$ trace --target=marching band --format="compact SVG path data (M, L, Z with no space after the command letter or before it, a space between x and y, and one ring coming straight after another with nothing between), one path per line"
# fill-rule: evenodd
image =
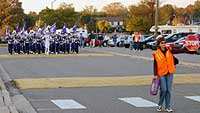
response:
M78 54L79 52L79 36L80 32L76 31L68 33L66 31L56 32L57 31L52 32L51 27L46 27L45 29L41 29L41 28L35 31L33 30L32 29L29 33L25 32L18 32L17 34L16 30L11 33L13 34L7 35L6 34L6 39L8 42L8 50L9 54L43 54L47 54L47 55L52 53L57 54L64 53L74 53Z

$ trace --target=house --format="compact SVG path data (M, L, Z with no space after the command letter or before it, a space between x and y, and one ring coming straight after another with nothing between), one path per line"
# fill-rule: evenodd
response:
M122 32L124 29L125 28L124 23L124 18L119 16L115 16L117 17L102 17L98 19L100 19L108 21L111 26L113 31L115 31Z

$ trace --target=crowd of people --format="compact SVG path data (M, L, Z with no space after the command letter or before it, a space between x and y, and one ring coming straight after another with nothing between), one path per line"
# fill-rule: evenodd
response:
M60 32L57 32L55 25L50 26L44 26L43 28L39 28L36 30L31 30L28 32L24 27L20 33L17 29L12 32L11 34L7 28L5 40L6 39L8 43L8 50L9 54L43 54L48 54L73 53L79 53L79 48L82 47L89 46L87 45L88 43L91 48L93 48L97 46L102 47L104 42L105 44L106 42L106 46L110 46L108 41L112 40L114 43L114 47L117 47L117 41L119 37L117 35L113 35L111 38L103 33L94 33L94 30L90 33L84 32L84 30L82 31L78 31L74 28L72 28L72 31L68 32L67 33L66 28L64 25L63 28ZM135 32L131 37L130 40L130 48L132 51L133 47L136 50L143 50L141 42L142 38L140 33ZM124 47L124 45L125 39L121 37L120 40L120 44L121 46L118 47ZM88 38L89 42L86 42L85 38ZM96 45L96 40L98 40L98 42ZM86 36L84 35L87 34Z
M46 54L55 53L53 54L66 53L79 53L80 33L78 32L73 32L69 33L65 32L52 32L51 29L53 28L49 27L44 28L46 29L41 29L35 30L37 31L32 30L28 33L29 32L22 32L24 31L18 32L17 33L15 29L10 35L6 35L6 39L8 42L8 50L9 54L42 54L42 53Z

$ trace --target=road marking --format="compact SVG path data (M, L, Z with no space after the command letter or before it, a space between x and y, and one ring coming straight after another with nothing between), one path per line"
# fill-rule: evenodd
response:
M52 102L58 106L59 108L64 109L85 109L86 107L71 99L66 99L68 100L51 100L51 102Z
M196 101L200 102L200 96L183 96L186 98Z
M130 58L139 59L147 61L151 61L152 63L153 59L153 58L146 57L142 56L134 55L127 55L119 53L117 53L107 52L114 55L125 56L129 56ZM181 61L179 64L180 65L188 67L200 67L200 63L196 63L184 62Z
M16 79L12 81L16 84L16 86L17 88L22 89L35 89L54 88L80 88L87 87L103 87L122 86L143 86L150 85L153 77L153 75L148 75L144 76L132 76L114 77L70 77L52 78L32 78ZM200 84L200 74L174 74L174 84Z
M113 52L107 52L100 50L102 51L98 50L95 50L95 52L100 52L107 53L120 56L128 57L132 58L137 59L148 61L151 61L152 63L153 59L153 58L143 56L133 55L123 53ZM200 67L200 63L196 63L184 62L180 61L182 62L179 62L179 66L180 65L188 67Z
M85 57L92 56L96 57L95 56L97 57L100 56L98 57L102 56L100 57L104 56L108 57L113 56L114 56L114 55L107 53L81 53L79 54L51 54L47 55L43 54L31 54L27 55L23 54L17 55L12 54L14 55L5 54L1 54L0 57L1 58L47 58L62 57Z
M119 100L121 100L132 105L136 107L154 107L158 106L158 105L150 101L144 99L140 97L130 97L126 98L119 98Z
M0 44L0 47L4 48L8 47L8 44Z
M61 109L58 108L41 108L37 109L37 111L56 111Z

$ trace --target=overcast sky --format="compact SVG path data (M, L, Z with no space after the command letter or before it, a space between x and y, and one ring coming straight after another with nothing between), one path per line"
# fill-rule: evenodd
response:
M136 4L139 3L140 0L55 0L55 1L54 4L54 8L56 8L60 5L59 4L64 2L67 3L72 3L75 8L76 11L80 11L87 6L93 6L100 11L103 7L104 6L110 3L115 2L120 2L126 6L128 6L132 4ZM39 12L46 7L52 8L51 7L51 1L54 1L54 0L20 0L18 1L22 2L22 6L24 9L25 13L29 13L30 11L34 11L38 13ZM195 4L193 3L197 0L160 0L161 4L161 5L169 3L168 4L176 5L178 7L185 7L190 4Z

